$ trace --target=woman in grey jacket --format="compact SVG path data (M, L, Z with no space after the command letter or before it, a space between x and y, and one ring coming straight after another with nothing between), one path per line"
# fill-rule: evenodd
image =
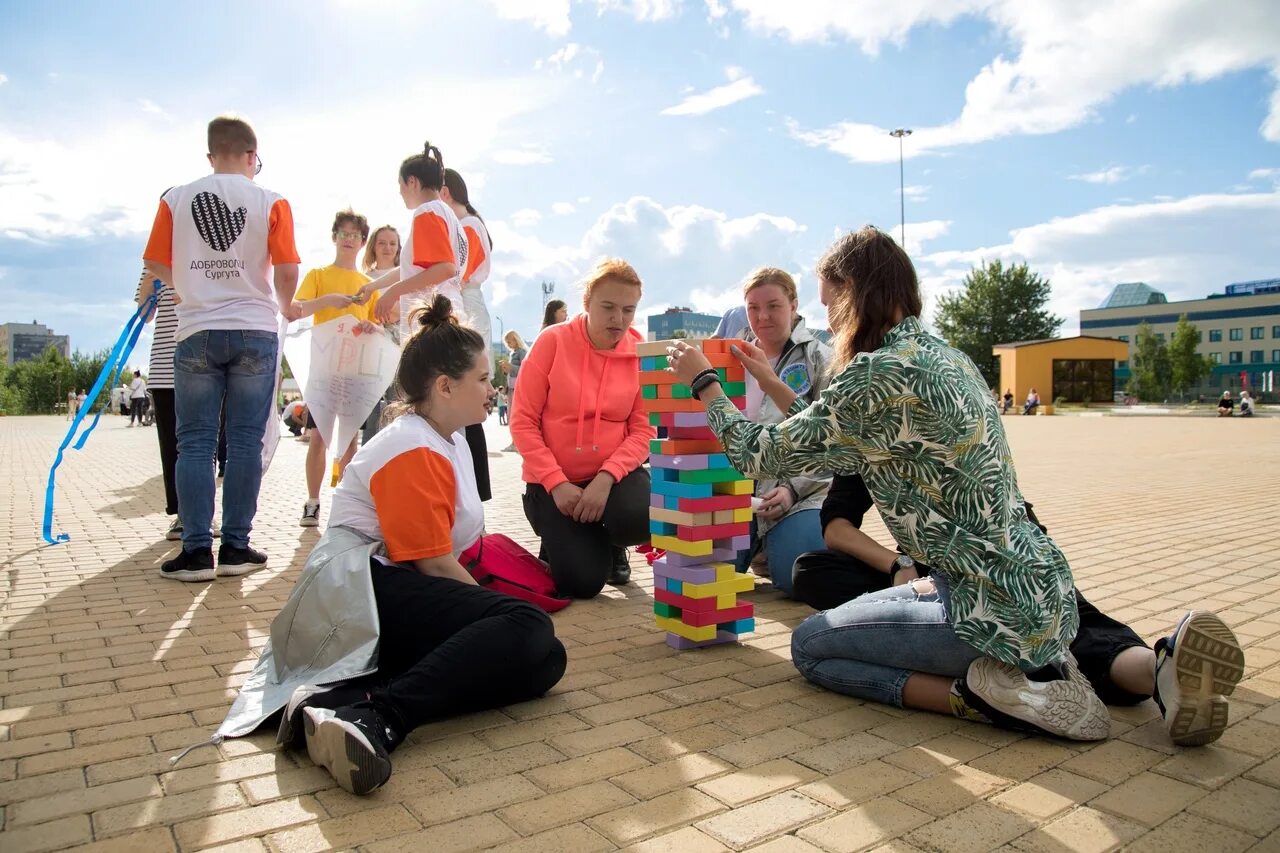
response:
M798 296L794 279L782 269L766 267L749 274L743 287L750 332L741 360L748 372L746 417L756 423L779 424L798 397L811 404L826 386L830 349L809 333L798 311ZM740 556L739 571L745 571L753 555L762 551L767 559L769 574L775 587L789 596L792 592L792 570L796 557L810 550L824 548L819 510L831 484L830 477L817 478L800 476L784 480L757 480L756 495L760 502L752 528L752 547Z

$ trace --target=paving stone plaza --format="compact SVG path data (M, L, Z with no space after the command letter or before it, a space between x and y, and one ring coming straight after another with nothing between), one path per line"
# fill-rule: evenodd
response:
M202 585L160 579L158 565L178 547L162 538L167 525L155 434L106 417L82 453L70 453L60 471L55 528L73 536L66 545L42 546L38 527L48 469L67 422L53 417L0 418L0 849L7 853L78 848L119 851L524 850L553 851L855 851L1101 850L1206 851L1280 850L1280 419L1065 417L1007 418L1021 488L1071 561L1077 583L1091 601L1154 641L1192 606L1217 611L1246 648L1246 676L1232 698L1230 728L1217 744L1196 750L1171 747L1153 703L1113 710L1112 738L1096 745L1030 738L959 720L860 702L807 684L789 662L789 633L811 610L775 594L765 580L740 598L754 604L755 630L740 643L676 652L653 623L652 573L634 554L632 582L552 617L569 653L568 673L546 698L419 728L395 754L392 781L367 798L349 796L302 753L274 751L274 730L193 752L174 768L168 758L211 734L225 713L320 532L296 525L304 497L304 445L286 436L264 483L253 543L270 554L269 570ZM520 505L519 457L491 458L495 497L487 506L488 528L537 549ZM509 438L494 418L488 426L490 448L506 447ZM887 542L877 518L868 531Z

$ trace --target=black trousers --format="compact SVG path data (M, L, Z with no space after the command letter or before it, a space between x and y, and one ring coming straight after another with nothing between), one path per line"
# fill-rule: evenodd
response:
M495 591L449 579L427 577L404 567L384 565L373 559L370 570L380 623L378 667L369 699L401 739L420 724L469 712L499 707L541 696L557 683L566 671L566 653L547 614L532 604Z
M156 429L160 449L167 515L178 515L178 502L175 478L175 467L178 454L176 432L175 392L173 388L152 388L151 393L154 400Z
M130 424L137 423L141 425L148 406L148 401L146 397L131 398L130 419Z
M474 424L466 427L465 436L472 456L476 482L481 501L489 501L492 496L488 455L486 438L482 424Z
M548 564L558 593L577 598L592 598L601 591L611 571L617 549L641 544L650 540L649 519L650 474L640 466L613 486L599 522L588 524L578 522L560 513L551 495L539 484L527 484L523 502L526 515L534 531L542 540L542 552ZM585 487L587 483L574 484Z
M1110 677L1110 668L1116 656L1127 648L1148 646L1131 628L1101 612L1085 599L1077 587L1075 591L1080 621L1079 630L1069 649L1097 694L1107 705L1135 705L1151 697L1132 693L1115 684ZM795 563L793 578L793 597L819 610L828 610L866 593L886 588L890 583L890 576L852 556L835 551L828 550L802 554Z

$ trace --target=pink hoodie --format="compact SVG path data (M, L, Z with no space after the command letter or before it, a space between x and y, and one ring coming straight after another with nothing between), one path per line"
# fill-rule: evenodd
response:
M548 492L564 482L583 483L603 470L618 481L645 462L649 454L649 441L657 435L641 405L638 358L634 346L644 339L638 331L630 328L614 350L595 350L587 335L585 314L568 322L549 327L539 335L521 368L512 403L511 435L523 462L523 481L541 484Z

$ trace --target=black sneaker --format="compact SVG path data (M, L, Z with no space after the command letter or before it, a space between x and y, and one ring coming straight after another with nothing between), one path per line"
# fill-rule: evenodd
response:
M208 546L190 551L183 550L174 558L163 563L160 572L162 577L187 582L202 582L214 580L217 574L214 565L212 550Z
M1017 668L985 656L975 659L970 665L965 678L959 681L958 687L966 705L971 709L979 712L998 727L1029 733L1044 734L1081 741L1105 740L1110 733L1109 711L1070 657L1067 661L1060 679L1035 681Z
M612 567L607 581L609 585L620 586L629 583L631 575L631 571L626 548L617 548L614 553Z
M308 708L323 708L331 710L368 701L369 695L367 690L354 684L343 683L328 685L303 685L296 688L284 710L277 736L277 743L300 749L304 744L304 735L303 712Z
M242 575L267 567L267 555L263 552L257 550L250 547L240 548L225 543L220 546L218 556L217 576L225 577Z
M312 706L303 710L303 723L308 754L314 763L327 769L341 788L357 795L364 795L383 785L391 775L392 767L389 757L389 745L394 744L395 734L371 705L363 703L331 710Z
M171 541L181 541L184 530L180 517L175 517L165 536L166 540Z

